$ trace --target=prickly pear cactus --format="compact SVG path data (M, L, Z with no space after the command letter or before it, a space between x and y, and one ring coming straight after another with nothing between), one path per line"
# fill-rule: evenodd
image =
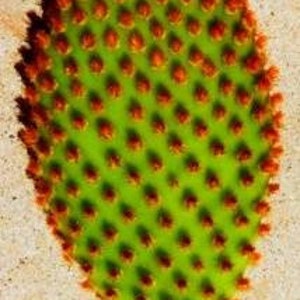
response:
M232 299L238 290L247 290L251 284L244 274L247 266L257 262L261 256L254 247L255 238L269 233L270 226L264 218L270 209L268 197L279 188L271 179L278 169L278 159L282 151L279 141L279 129L282 117L279 106L283 96L271 91L278 72L275 67L267 65L265 50L265 37L257 31L255 17L244 0L135 0L129 1L105 0L43 0L42 5L42 17L30 12L31 25L28 31L27 45L21 49L23 60L17 66L24 82L23 98L18 99L21 112L20 119L25 125L20 134L30 157L27 173L34 180L37 202L45 212L49 226L61 242L65 258L78 263L86 274L85 286L92 288L101 299L139 300L144 299L161 300Z

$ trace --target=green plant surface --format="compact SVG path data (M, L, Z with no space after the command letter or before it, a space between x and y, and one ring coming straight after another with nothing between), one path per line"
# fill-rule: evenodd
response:
M277 108L281 95L271 92L276 71L274 67L267 67L262 35L257 32L255 20L244 1L68 1L42 2L43 14L40 20L34 19L28 36L29 48L24 50L20 70L25 83L24 99L19 100L24 129L19 133L28 150L30 161L26 173L35 180L38 202L44 210L54 233L61 239L65 255L69 259L77 261L86 273L87 283L101 298L126 300L139 299L177 300L212 299L231 299L237 291L249 288L249 280L243 276L247 266L256 262L259 256L253 245L257 237L268 232L269 226L264 219L269 209L267 198L278 186L269 181L278 170L278 158L281 152L278 129L281 115ZM157 20L165 32L160 36L156 36L153 27ZM199 58L193 60L196 51Z

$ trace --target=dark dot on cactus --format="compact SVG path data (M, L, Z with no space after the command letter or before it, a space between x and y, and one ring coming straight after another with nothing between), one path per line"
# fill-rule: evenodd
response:
M49 173L50 177L53 182L58 182L62 180L63 174L61 166L59 164L55 163L56 164L52 164L50 167Z
M227 109L226 108L223 104L219 103L216 103L213 108L212 113L213 117L218 121L222 121L225 117L227 113Z
M261 200L257 202L254 206L254 210L259 216L264 217L270 212L271 208L270 209L270 204L265 200Z
M201 25L198 19L197 19L193 17L188 17L186 21L186 29L191 35L196 36L201 33L202 26Z
M168 185L172 188L175 188L179 186L179 181L176 175L172 173L171 173L170 174L169 173L167 177L167 181Z
M157 217L158 224L164 229L171 229L173 227L174 223L174 221L172 215L166 210L160 210Z
M234 92L235 86L233 82L229 79L224 77L224 78L221 79L219 86L221 92L224 96L228 96L232 94Z
M249 31L240 24L238 24L233 33L234 41L235 41L237 45L242 45L248 42L250 37L250 35Z
M153 18L150 22L150 31L152 34L154 38L159 39L163 38L165 34L165 28L163 26L157 19Z
M72 143L68 143L66 148L65 153L67 160L71 162L77 162L79 160L80 156L80 152L79 147Z
M70 76L74 76L78 74L78 66L74 58L71 57L67 59L64 63L64 71L66 75Z
M45 107L39 104L37 104L37 105L31 108L30 114L30 118L33 119L34 122L36 126L45 125L49 120L49 114Z
M270 175L276 175L279 170L279 163L272 158L271 157L267 157L260 163L260 167L261 171Z
M87 120L85 118L81 113L77 112L72 112L71 119L72 124L75 129L78 130L82 130L86 128L87 124Z
M177 242L180 248L183 249L188 249L192 244L192 239L190 235L186 232L185 231L181 231L178 235L177 240Z
M68 222L68 226L70 230L72 235L76 235L80 233L82 229L82 226L78 219L71 218Z
M278 192L280 188L280 185L277 183L269 183L268 186L268 190L269 194L274 194Z
M240 120L236 117L235 117L233 118L232 118L229 124L229 127L232 133L237 136L241 134L244 126L242 121Z
M164 106L168 106L172 101L172 95L168 89L163 85L159 85L157 88L156 93L156 97L157 103Z
M247 106L251 103L252 99L250 93L243 89L244 88L239 88L236 93L236 98L238 103L243 106Z
M245 291L250 289L250 280L248 278L241 276L236 280L236 285L237 289L241 291Z
M106 90L109 96L113 97L111 98L116 98L120 97L123 91L121 84L115 79L113 78L109 78L106 84Z
M134 24L134 20L133 16L131 12L125 8L122 8L119 12L118 17L118 21L120 25L126 28L129 28L133 26Z
M33 39L35 44L38 48L45 49L49 46L50 41L50 37L49 34L46 30L42 29L37 29L35 33L34 32L34 37Z
M102 98L98 95L94 93L92 93L89 98L89 105L92 111L96 113L99 113L103 111L104 109L104 104Z
M225 148L222 142L218 140L213 140L210 144L210 150L213 155L218 157L224 155L225 151Z
M198 67L196 66L201 66L205 58L203 53L199 49L197 46L194 45L190 48L189 53L189 61L193 66Z
M216 20L212 22L209 27L209 34L212 39L217 41L221 41L224 37L226 33L227 29L227 26L225 22L221 20Z
M97 213L96 209L93 204L89 201L84 199L81 204L81 208L82 212L86 217L91 218L95 217L96 213Z
M210 298L214 296L216 292L215 293L215 289L212 284L208 283L205 283L202 288L202 291L201 291L204 298Z
M77 183L73 181L69 181L68 183L67 181L66 187L66 191L68 196L71 197L76 197L78 196L80 191L79 188L78 184Z
M79 7L74 7L72 11L72 19L73 23L79 25L83 25L86 21L87 17L86 13L83 9Z
M156 47L151 50L149 54L149 57L150 65L155 68L159 68L165 65L167 59L162 49L156 46Z
M143 37L141 33L136 29L132 31L131 31L128 37L128 46L131 51L135 52L139 52L143 50L145 46L145 42Z
M121 269L116 263L109 261L107 263L106 261L106 265L108 276L113 280L118 280L121 275Z
M67 105L65 98L60 94L58 94L58 93L54 95L52 100L53 104L53 108L57 111L64 111Z
M223 234L219 232L218 232L214 234L213 234L212 238L212 242L213 246L217 249L223 249L225 246L227 239L224 235L225 234Z
M52 138L54 142L61 142L66 138L66 134L64 130L60 125L56 124L52 124L50 128L50 133Z
M96 38L94 34L90 31L87 30L83 32L80 37L80 44L83 50L88 50L90 51L95 47L96 43Z
M221 257L219 261L219 268L224 272L230 272L232 270L233 266L231 261L226 257Z
M57 198L54 200L53 209L54 213L61 215L63 215L67 213L68 207L66 203L63 199Z
M176 278L174 278L174 282L177 288L181 291L185 290L187 288L188 284L187 280L184 275L181 274L181 275L176 276Z
M53 76L49 73L47 72L43 72L45 73L41 73L38 78L38 83L41 90L47 93L51 93L54 92L57 86L57 83Z
M139 0L141 1L138 1L136 6L136 10L140 17L144 18L148 18L151 15L152 11L151 7L148 1L144 0Z
M100 137L106 140L112 140L115 134L115 130L112 123L109 120L101 118L101 119L98 120L98 124L97 125L98 129L98 133Z
M101 249L99 243L96 239L92 238L89 238L87 242L87 249L89 253L93 256L100 254Z
M116 228L113 224L105 222L102 227L103 234L106 240L112 242L116 240L118 235L118 232Z
M135 220L136 216L136 214L133 208L128 205L124 204L126 205L122 205L121 210L121 215L123 220L127 223L129 223Z
M267 109L266 105L255 102L254 101L251 111L251 113L254 119L255 120L260 123L262 123L267 115Z
M54 10L49 14L48 21L49 19L49 24L52 30L57 33L60 33L65 31L65 25L63 21L62 15L59 11L55 10Z
M142 120L144 116L144 112L143 108L141 104L137 102L132 102L129 107L129 114L131 118L135 121L139 121Z
M104 33L103 40L104 38L104 43L108 48L113 50L114 49L118 46L119 42L119 36L116 30L112 28L108 28Z
M263 237L269 235L271 231L271 225L267 223L260 223L258 227L258 234Z
M136 167L132 165L128 165L126 169L127 177L130 184L134 185L138 185L140 184L142 179L139 171Z
M216 8L218 1L216 0L201 0L201 8L206 12L212 12Z
M204 76L208 77L209 78L213 78L217 75L219 71L218 69L212 60L208 58L204 58L204 59L201 65L201 68L200 68Z
M83 96L85 93L85 88L83 84L80 80L77 79L73 79L71 82L70 87L71 92L73 96L78 97L83 97Z
M253 185L255 179L253 175L251 174L249 170L245 169L242 169L240 172L240 180L241 184L245 187L249 187Z
M195 136L199 138L203 138L207 136L208 132L208 128L204 121L198 118L193 121L193 131Z
M204 268L202 260L196 255L193 255L191 258L191 265L194 271L199 272L203 270Z
M134 130L128 130L127 135L127 146L130 150L135 151L140 151L143 147L143 142L141 137L139 133Z
M166 129L166 126L164 121L162 117L158 114L154 114L152 117L151 124L152 130L157 134L161 134L165 133Z
M147 159L150 166L153 171L160 171L164 166L163 162L161 158L158 154L153 151L149 151L147 154Z
M200 211L199 216L199 220L202 226L203 227L209 229L213 228L214 224L214 222L212 216L210 212L204 209Z
M183 193L183 204L186 209L191 210L195 208L198 204L198 197L196 196L192 190L186 189Z
M252 73L250 74L255 74L259 72L263 66L263 64L262 57L257 53L253 53L247 57L244 61L244 66L247 72Z
M159 195L155 187L151 186L152 185L148 185L144 187L144 196L147 204L152 207L155 206L157 206L159 202Z
M56 3L61 10L66 10L71 7L72 2L71 0L57 0Z
M98 172L96 167L90 164L87 164L84 168L83 172L86 179L89 183L95 183L99 177L99 172Z
M238 57L236 51L234 49L230 48L225 48L222 53L222 59L223 61L226 66L234 66L237 62Z
M194 90L194 98L196 102L200 104L204 104L208 102L209 100L209 94L206 88L201 85L197 84L197 85Z
M150 81L144 74L138 73L136 76L135 80L135 84L137 91L143 94L147 93L149 92L151 88L151 84Z
M220 187L220 181L216 173L212 171L208 171L206 177L206 183L210 189L216 189Z
M119 62L119 66L123 74L127 76L132 76L135 71L135 67L130 57L128 56L123 56Z
M71 50L71 46L65 34L62 33L57 35L54 42L54 46L57 52L61 54L62 55L67 55Z
M181 104L178 104L175 108L175 118L177 119L178 123L182 124L186 124L190 119L190 114L188 110Z
M177 7L179 6L171 5L170 5L167 10L166 15L169 22L174 25L177 25L182 21L183 17L182 11Z
M91 262L86 259L83 259L83 258L79 260L79 263L82 269L85 273L91 273L93 269L93 266Z
M118 293L116 288L112 287L109 287L109 286L105 288L105 296L110 300L116 300L118 296Z
M156 257L158 265L163 269L168 269L172 266L173 262L171 256L165 251L161 249L158 249L156 252Z
M117 195L115 190L113 186L109 183L105 182L106 183L103 183L101 191L103 199L109 203L112 203L116 201Z
M101 20L105 18L108 14L108 7L106 3L106 1L102 0L97 0L94 5L92 10L95 17L96 18Z
M153 239L150 233L147 229L143 227L139 227L138 229L138 233L139 239L141 243L144 247L148 248L153 245Z
M196 157L192 155L189 155L185 160L185 166L188 172L193 173L197 173L200 169L200 164Z
M235 224L237 228L243 228L249 224L249 219L246 215L241 212L240 212L234 216L234 224Z
M120 249L120 252L119 252L121 260L126 263L131 263L133 261L134 257L134 253L132 249L128 246L126 245L122 245Z
M102 72L104 68L104 63L101 57L97 55L92 55L89 60L89 67L92 72L97 74Z
M51 148L49 142L49 141L42 137L40 137L37 142L37 144L36 146L39 153L40 154L45 157L49 156L51 152Z
M141 284L146 288L148 288L152 286L153 286L154 282L153 276L151 274L148 270L144 270L144 269L139 272L140 273L139 276Z
M185 67L179 64L174 64L172 67L171 73L171 77L175 83L180 84L182 84L186 82L188 77L187 71L186 71Z
M168 138L168 146L171 152L175 154L181 154L184 150L184 144L180 137L173 133L174 134L170 134L170 136Z
M109 167L113 169L119 167L121 164L121 158L119 154L114 149L110 149L106 154L105 159L106 157L106 161Z
M239 146L239 147L237 151L236 156L239 162L245 162L250 160L252 156L252 152L246 145L243 145Z
M272 125L270 124L269 126L269 124L262 128L261 133L262 137L269 143L271 144L275 144L279 139L279 133L277 129Z

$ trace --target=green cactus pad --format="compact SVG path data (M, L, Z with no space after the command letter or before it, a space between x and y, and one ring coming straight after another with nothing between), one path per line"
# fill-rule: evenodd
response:
M253 245L257 237L268 233L270 226L264 219L269 210L268 196L277 190L278 185L270 180L278 169L278 159L282 151L279 142L279 132L281 113L278 107L282 97L271 90L277 73L276 68L267 66L264 46L266 38L256 30L256 20L245 1L186 0L152 1L57 0L42 2L43 13L41 17L29 14L32 24L28 32L28 46L21 48L23 61L17 66L24 81L24 96L18 100L21 111L20 119L26 125L19 133L28 150L30 159L26 174L34 179L38 202L46 213L48 222L54 233L61 241L65 257L80 264L86 275L85 286L91 287L99 297L106 299L139 300L144 299L159 300L232 299L238 291L248 289L251 283L244 275L246 267L259 259L259 254Z

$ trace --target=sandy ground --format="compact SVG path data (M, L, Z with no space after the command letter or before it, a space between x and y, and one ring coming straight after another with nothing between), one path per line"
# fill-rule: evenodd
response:
M26 153L17 138L19 125L16 119L16 110L14 98L20 94L21 84L13 67L14 63L19 59L17 51L24 36L26 21L25 11L38 8L35 0L0 0L0 168L0 300L84 300L93 299L92 295L82 290L77 283L82 279L80 273L76 268L68 266L62 259L58 245L47 229L42 212L33 203L33 184L27 179L23 171L27 161ZM281 68L281 75L277 88L284 92L286 99L284 109L286 120L283 132L283 141L285 148L281 174L278 179L282 187L281 193L273 199L273 211L271 216L273 224L273 234L258 245L264 255L264 260L259 266L249 271L254 287L248 294L243 295L243 300L300 300L300 192L300 47L300 0L251 0L252 5L258 16L262 30L269 36L269 50L272 62Z

